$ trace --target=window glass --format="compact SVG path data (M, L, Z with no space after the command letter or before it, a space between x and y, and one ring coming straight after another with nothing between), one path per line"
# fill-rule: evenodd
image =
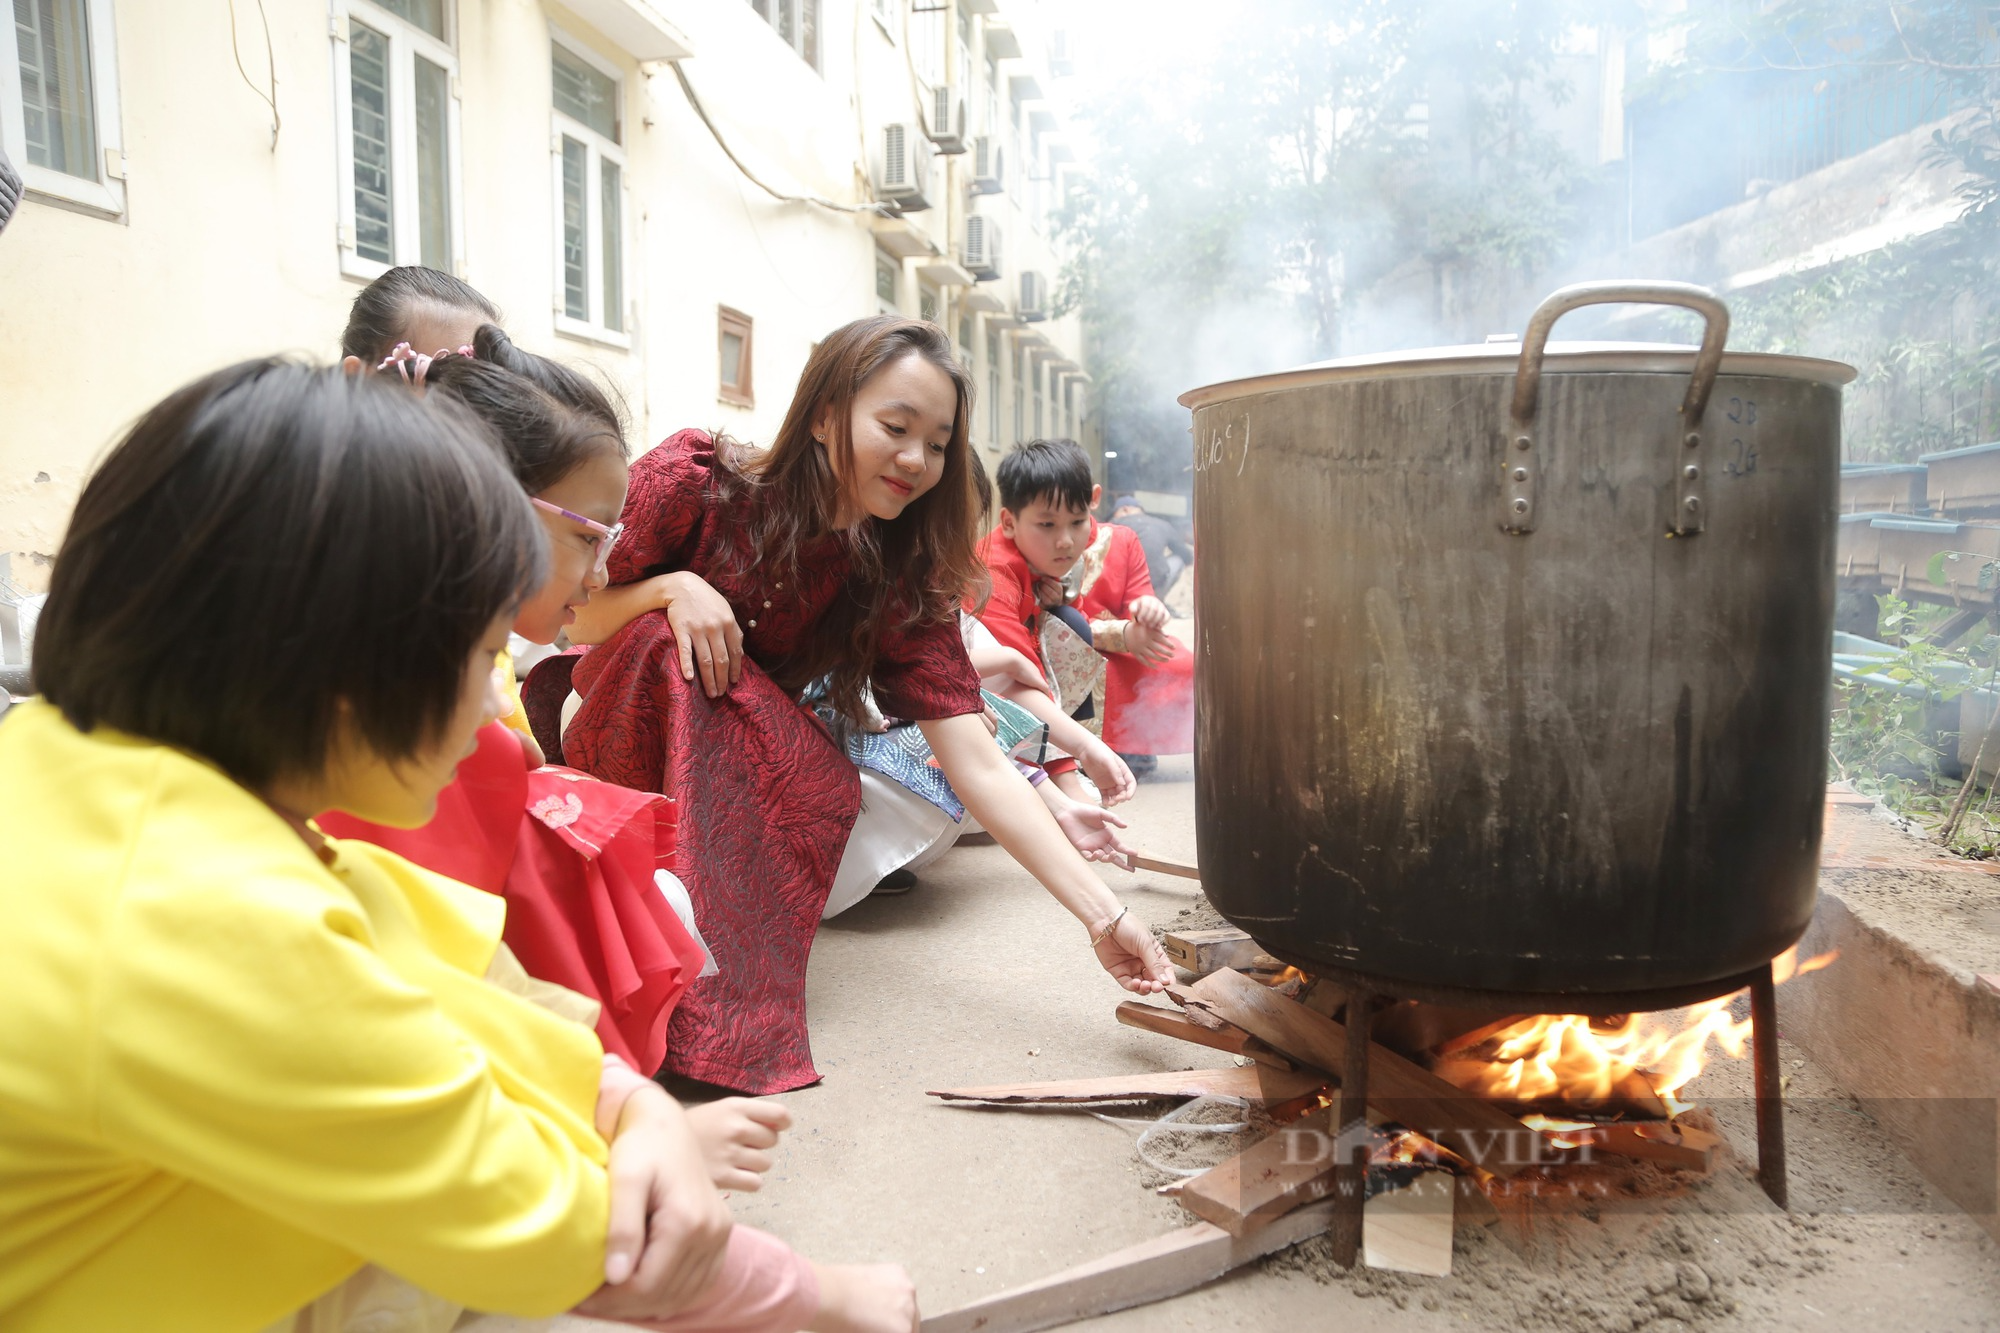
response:
M615 143L620 142L621 129L618 111L618 84L616 80L558 44L553 46L553 101L556 109Z
M721 336L721 379L724 385L734 386L740 383L744 340L740 334L732 331L724 331Z
M447 0L373 0L379 7L396 15L440 41L446 39L444 7Z
M350 74L352 103L356 247L359 256L385 264L393 263L392 230L389 64L389 41L384 35L358 22L350 25Z
M97 143L85 0L14 0L13 9L24 112L27 159L31 164L93 181L99 180Z
M583 142L564 136L562 140L562 206L564 291L565 313L572 318L588 321L589 317L587 282L587 151Z
M878 252L876 270L876 291L879 299L893 306L898 302L899 271L896 262Z
M603 309L602 322L607 329L623 331L622 256L622 173L618 164L607 159L600 159L600 223L602 263Z
M452 267L449 164L449 74L445 69L418 55L414 60L414 89L419 225L419 261L426 266L447 271Z

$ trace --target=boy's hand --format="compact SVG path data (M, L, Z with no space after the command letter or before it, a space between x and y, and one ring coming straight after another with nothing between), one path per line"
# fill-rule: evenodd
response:
M1063 581L1059 578L1047 575L1036 575L1034 582L1034 591L1038 605L1044 609L1048 609L1064 605L1067 599L1067 594Z
M1175 642L1163 629L1152 628L1135 620L1129 624L1125 636L1125 650L1147 665L1159 665L1169 660L1174 654Z
M1138 624L1152 630L1165 631L1171 615L1161 600L1155 596L1147 595L1133 600L1130 610L1131 619Z
M780 1102L759 1098L732 1097L687 1109L687 1118L716 1189L751 1193L761 1189L761 1178L773 1165L772 1150L777 1146L781 1133L792 1126L791 1112Z

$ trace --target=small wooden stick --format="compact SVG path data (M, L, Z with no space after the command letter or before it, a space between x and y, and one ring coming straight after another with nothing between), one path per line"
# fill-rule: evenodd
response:
M1125 1248L1096 1260L923 1320L921 1333L1028 1333L1183 1294L1254 1260L1323 1232L1330 1216L1330 1205L1322 1204L1297 1211L1242 1239L1204 1222Z
M1280 1071L1250 1064L1231 1068L1136 1074L936 1090L925 1094L946 1101L1055 1104L1202 1096L1230 1096L1261 1104L1290 1101L1317 1089L1323 1081L1319 1075Z
M1196 867L1133 854L1127 859L1134 870L1148 870L1169 875L1196 880L1201 878L1200 872Z

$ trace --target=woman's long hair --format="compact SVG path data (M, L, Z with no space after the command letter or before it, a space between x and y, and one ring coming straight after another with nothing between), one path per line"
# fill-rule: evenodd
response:
M784 581L799 576L808 548L831 536L845 543L853 564L845 594L837 598L796 651L770 667L774 680L792 689L829 676L829 702L842 713L857 720L866 714L861 695L878 660L885 634L927 623L955 623L960 599L983 572L972 505L968 429L974 385L942 330L930 323L891 315L853 321L824 338L809 358L784 421L769 450L754 455L719 440L717 480L724 505L749 493L748 521L738 535L735 557L739 574L754 564ZM956 413L939 483L890 522L870 517L842 532L837 518L856 485L851 424L854 402L864 384L889 364L914 354L947 375L956 396ZM814 424L826 419L825 444L814 439Z

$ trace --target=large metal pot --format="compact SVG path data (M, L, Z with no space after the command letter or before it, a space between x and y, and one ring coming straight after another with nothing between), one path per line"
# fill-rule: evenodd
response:
M1824 786L1841 387L1855 372L1829 360L1724 353L1728 314L1711 293L1681 284L1621 283L1564 288L1538 308L1521 341L1350 359L1192 390L1198 568L1196 768L1199 854L1205 889L1218 909L1281 957L1425 995L1503 994L1599 1011L1715 991L1798 940L1813 911ZM1546 343L1552 324L1569 309L1605 301L1684 305L1706 316L1704 346Z

